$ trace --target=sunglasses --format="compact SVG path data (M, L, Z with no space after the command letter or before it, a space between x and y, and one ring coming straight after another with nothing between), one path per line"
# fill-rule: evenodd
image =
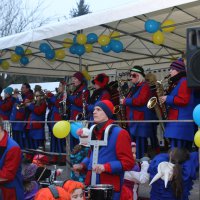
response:
M130 74L130 77L135 78L139 75L136 74Z

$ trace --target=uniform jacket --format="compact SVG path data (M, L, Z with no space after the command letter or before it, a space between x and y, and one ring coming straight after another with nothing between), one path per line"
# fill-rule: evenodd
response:
M6 131L4 136L0 142L0 178L7 179L6 181L2 182L1 181L0 188L2 190L3 196L3 200L23 200L24 198L24 194L22 182L21 169L20 163L21 161L21 151L17 143L11 139L8 135Z
M182 77L178 82L171 92L167 97L166 101L166 105L169 107L168 114L168 120L191 120L193 119L192 114L194 107L194 102L193 93L191 89L187 87L187 82L185 77ZM166 125L165 132L164 136L168 138L172 138L184 140L193 141L194 137L194 123L188 123L184 122L180 123L168 122Z
M11 96L4 99L5 100L0 100L0 115L3 119L4 120L9 120L12 109L14 102Z

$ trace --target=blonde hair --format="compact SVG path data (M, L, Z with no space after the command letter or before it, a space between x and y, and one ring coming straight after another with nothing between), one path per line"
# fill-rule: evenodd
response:
M145 81L145 77L143 77L140 73L134 72L135 73L139 76L138 81L140 83Z

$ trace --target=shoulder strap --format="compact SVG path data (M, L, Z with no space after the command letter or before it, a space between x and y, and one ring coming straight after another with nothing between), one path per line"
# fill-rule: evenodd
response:
M47 187L50 189L50 190L54 198L57 199L59 198L59 194L57 189L55 185L51 185Z

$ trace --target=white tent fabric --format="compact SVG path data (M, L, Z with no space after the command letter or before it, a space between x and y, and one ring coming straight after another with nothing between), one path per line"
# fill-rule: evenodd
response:
M83 16L75 18L62 22L48 25L29 31L6 37L0 38L0 49L2 49L0 59L9 61L10 67L6 73L41 76L62 77L69 75L80 70L80 66L87 69L92 76L102 71L113 76L131 68L135 64L143 65L146 69L154 70L159 72L163 70L167 67L174 57L180 57L185 53L186 43L186 28L193 26L199 26L200 14L200 2L195 0L161 0L157 1L151 0L140 0L123 6L114 8L97 13L93 13ZM83 34L95 33L98 35L104 34L108 35L114 31L120 32L120 40L124 46L123 52L119 53L110 52L106 53L102 52L99 44L94 43L92 53L86 53L81 57L71 54L67 48L63 48L62 42L64 38L73 38L76 34L78 30L83 30ZM153 19L162 22L166 19L174 19L176 28L174 32L170 33L164 33L165 41L163 45L155 45L152 41L152 34L148 33L144 30L144 24L147 19ZM64 59L61 60L57 59L53 62L46 59L43 53L40 52L39 45L44 42L48 42L53 49L64 49L66 54ZM10 57L17 45L22 45L23 49L30 48L33 54L29 57L30 62L25 66L18 63L11 62ZM0 72L5 72L1 67Z

